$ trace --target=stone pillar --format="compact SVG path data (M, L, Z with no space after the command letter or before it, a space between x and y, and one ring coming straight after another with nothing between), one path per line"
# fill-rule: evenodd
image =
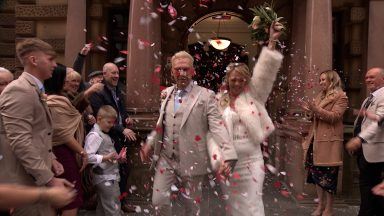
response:
M68 0L66 29L65 46L65 64L71 68L78 53L85 44L86 36L84 29L86 29L86 0Z
M384 1L375 0L377 1L371 0L369 4L369 22L368 39L367 62L367 69L374 67L380 67L384 68L384 43L383 39L384 31L383 25L384 15L383 13L384 9Z
M142 201L140 197L150 197L152 183L151 178L154 174L149 171L149 166L141 163L137 153L140 149L139 141L146 139L146 135L150 130L154 129L160 104L159 102L160 96L160 78L161 70L160 66L161 59L161 55L160 51L161 47L161 20L156 8L159 5L157 0L152 2L140 0L131 0L130 5L128 31L128 42L127 71L126 78L127 82L126 101L127 108L131 117L135 120L134 129L138 136L138 142L128 147L128 157L134 166L130 173L127 184L127 188L135 187L136 189L133 194L129 194L127 198L130 199L130 203L134 203L138 200ZM135 196L135 194L140 194L140 196Z
M287 108L288 116L283 119L286 119L278 133L281 140L284 136L286 145L284 150L286 154L285 169L287 173L287 180L295 194L308 193L313 193L313 191L304 188L305 173L303 165L303 153L301 143L303 139L308 132L310 122L303 118L303 112L299 106L299 98L306 100L312 100L319 90L318 87L319 73L327 69L332 69L332 4L331 0L309 0L305 1L299 0L293 0L293 11L292 32L292 52L290 56L291 66L290 75L288 79L289 84L289 88L287 96Z
M160 77L161 71L159 70L161 59L161 55L160 51L161 47L161 22L160 15L156 13L157 0L152 3L148 3L148 1L136 0L131 0L130 3L129 24L128 31L128 45L127 74L127 106L129 111L138 115L141 114L148 115L158 111L159 106L160 88ZM143 125L142 127L147 127Z

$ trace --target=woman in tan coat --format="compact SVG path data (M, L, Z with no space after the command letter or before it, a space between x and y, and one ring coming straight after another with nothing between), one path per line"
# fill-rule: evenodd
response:
M316 189L319 200L317 208L311 215L321 215L326 216L333 215L333 201L337 186L337 181L339 166L342 166L343 142L343 116L348 104L348 100L341 87L341 81L339 75L333 69L320 73L320 85L322 90L312 103L302 102L302 108L312 113L312 124L308 136L303 143L305 166L308 171L307 183L312 183L316 185Z

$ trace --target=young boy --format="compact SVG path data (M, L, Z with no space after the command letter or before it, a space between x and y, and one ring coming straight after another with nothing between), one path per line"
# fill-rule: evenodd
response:
M112 106L107 105L100 108L97 114L97 122L87 136L85 142L85 150L88 155L88 159L89 163L94 164L93 169L93 184L95 185L98 198L98 203L96 211L97 215L114 216L121 216L121 209L120 202L118 198L120 194L118 181L120 180L118 162L126 162L126 148L123 148L119 154L115 150L112 140L108 134L109 130L113 127L118 115Z

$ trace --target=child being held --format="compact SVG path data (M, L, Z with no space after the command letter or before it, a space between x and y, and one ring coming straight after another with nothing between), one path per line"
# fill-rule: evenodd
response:
M119 185L120 177L118 163L126 162L126 148L123 148L119 154L115 150L113 141L108 134L109 130L113 127L118 115L112 106L107 105L100 108L97 114L97 122L88 134L85 140L85 150L88 155L88 162L94 164L92 169L93 175L93 185L95 185L96 191L98 196L96 213L97 215L114 216L122 216L120 202L118 198L120 194Z

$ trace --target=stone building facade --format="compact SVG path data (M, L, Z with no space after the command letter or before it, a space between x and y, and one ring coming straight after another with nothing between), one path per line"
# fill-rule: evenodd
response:
M160 85L170 85L169 59L176 51L188 49L188 35L193 33L193 27L201 18L224 12L234 14L248 24L252 21L252 13L247 9L265 2L261 0L241 0L237 1L223 0L131 0L0 0L0 66L8 68L17 73L23 69L15 56L15 45L19 39L30 37L38 37L52 44L58 54L58 61L70 66L79 51L85 43L93 42L94 48L86 59L84 77L92 70L100 69L105 62L123 58L121 75L126 85L127 108L137 121L136 128L143 138L153 126L158 115ZM280 127L270 140L270 155L268 162L287 175L278 176L286 182L293 194L314 194L312 187L304 184L305 173L303 169L301 143L308 129L308 122L297 105L297 98L311 98L318 92L318 88L312 88L318 81L319 72L333 68L341 73L350 102L350 107L358 108L366 94L363 77L367 69L376 66L384 67L384 41L382 37L384 33L384 0L275 0L275 8L280 15L285 17L289 24L289 33L285 40L286 48L284 49L285 59L268 106L269 111ZM354 159L345 154L344 165L340 172L339 197L357 197L358 173ZM129 184L138 186L148 181L150 173L143 171L147 168L138 161L137 154L139 143L131 151L133 170ZM351 137L353 118L351 110L346 112L345 119L345 140ZM171 1L179 16L187 18L174 20L161 5L167 4ZM149 191L144 187L139 187L137 194L145 194ZM107 48L113 43L119 50L112 52Z

